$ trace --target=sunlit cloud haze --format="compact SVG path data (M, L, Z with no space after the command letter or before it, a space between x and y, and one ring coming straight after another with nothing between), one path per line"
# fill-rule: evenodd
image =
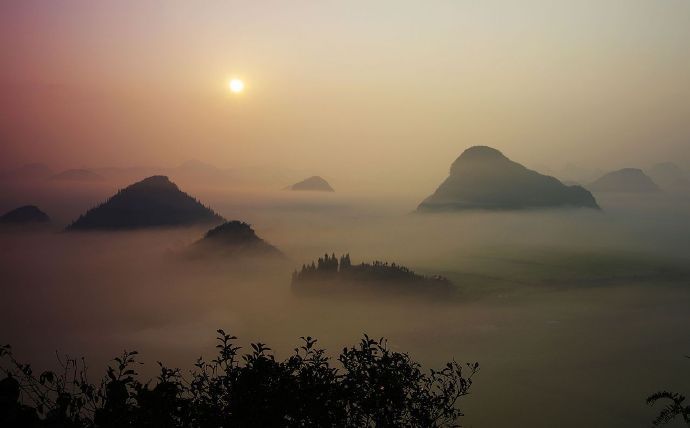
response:
M276 165L338 177L357 176L386 188L405 182L435 183L446 174L449 163L468 146L485 143L530 166L560 169L566 162L600 168L640 166L671 159L685 166L690 161L690 4L687 0L489 1L386 2L177 2L10 1L0 4L0 86L0 168L38 161L57 167L154 165L173 166L193 157L219 166ZM244 79L247 88L239 97L228 92L227 82L232 77Z

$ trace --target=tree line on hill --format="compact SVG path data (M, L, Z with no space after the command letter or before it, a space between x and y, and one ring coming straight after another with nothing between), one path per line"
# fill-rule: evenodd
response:
M369 283L386 284L402 286L419 285L437 289L452 289L452 283L446 278L439 275L427 276L421 275L402 265L377 260L371 263L352 264L349 254L345 254L338 258L334 253L330 255L326 254L315 262L302 265L301 269L293 272L292 277L293 287L310 286L328 282L343 282L353 284L364 284Z

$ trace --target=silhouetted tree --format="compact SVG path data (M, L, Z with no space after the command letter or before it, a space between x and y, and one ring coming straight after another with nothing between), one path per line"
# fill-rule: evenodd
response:
M350 258L349 253L342 256L341 255L340 262L340 268L341 270L345 270L351 267L351 262Z
M452 289L452 283L447 279L439 275L429 276L420 275L404 266L395 263L389 264L388 262L376 261L370 264L364 263L357 265L352 265L349 254L340 257L340 263L336 256L326 254L317 260L317 264L303 265L301 270L292 272L292 285L297 290L334 283L349 284L373 284L374 287L384 285L388 285L401 288L413 286L416 291L440 291L447 292Z
M651 406L655 405L658 401L662 400L667 403L652 423L656 426L664 425L679 417L682 418L686 425L690 428L690 404L685 404L686 397L684 395L677 393L665 391L660 391L650 395L647 399L647 404ZM690 359L690 356L685 357Z
M340 367L334 367L324 350L315 346L316 339L302 337L303 344L285 361L278 361L264 343L251 344L251 351L243 356L235 342L237 338L218 329L217 357L209 362L200 358L187 377L178 369L169 369L160 363L160 373L155 382L141 383L135 370L137 352L124 352L107 371L105 378L96 385L87 380L85 362L72 359L61 362L60 374L48 371L35 376L30 366L17 362L8 346L0 347L3 364L0 368L6 377L0 383L0 426L89 428L132 427L345 427L432 427L457 426L462 413L457 406L459 399L469 393L473 377L478 371L478 363L463 365L450 361L442 370L425 373L407 354L390 351L384 339L374 340L365 335L358 345L344 349L337 359Z

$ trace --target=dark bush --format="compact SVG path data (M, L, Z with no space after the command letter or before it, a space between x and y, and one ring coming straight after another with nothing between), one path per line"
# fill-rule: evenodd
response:
M690 427L690 404L686 403L686 397L679 393L664 391L658 391L647 398L647 404L653 406L660 402L666 403L652 423L655 426L659 426L667 424L677 419L678 418L683 420L688 427ZM690 355L685 357L690 359Z
M30 366L17 362L8 345L0 348L4 378L0 383L0 427L309 427L433 427L458 426L462 413L458 407L458 400L469 393L473 377L478 371L478 363L462 365L452 361L440 370L426 373L408 355L389 350L385 339L373 340L366 336L355 346L344 349L337 359L339 367L334 367L324 350L315 346L317 341L307 336L290 357L283 361L277 361L269 348L261 343L251 344L251 353L241 354L235 338L218 329L218 356L209 363L200 358L186 377L178 369L169 369L160 363L160 373L155 381L141 383L135 370L137 352L126 352L115 360L100 383L93 384L88 381L84 360L68 359L60 362L60 373L46 372L35 375Z

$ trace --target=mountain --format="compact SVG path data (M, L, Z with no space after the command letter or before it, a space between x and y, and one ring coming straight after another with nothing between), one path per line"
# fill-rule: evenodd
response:
M687 178L683 170L676 164L672 162L661 162L663 163L658 163L648 170L647 173L653 181L663 188L674 186L678 183Z
M50 177L52 180L63 181L70 181L91 182L104 181L105 178L89 170L85 169L70 169L61 172Z
M195 224L216 223L224 221L222 217L210 209L201 204L198 200L183 192L165 176L152 176L123 189L103 203L88 211L67 227L67 230L87 230L100 229L109 230L141 228L163 226L182 226Z
M634 168L626 168L607 173L586 187L591 191L596 192L638 193L653 193L661 191L659 186L640 169Z
M1 178L15 180L43 180L48 178L54 174L54 173L49 167L44 164L38 163L31 163L10 171L6 171L1 174Z
M257 236L255 232L248 223L235 220L226 222L208 231L202 239L193 244L192 251L199 256L202 252L210 255L223 256L282 256L282 254L278 249Z
M1 216L0 217L0 223L9 224L45 223L49 222L51 218L37 207L33 205L26 205L10 211Z
M317 191L334 192L334 190L326 180L319 176L313 176L292 185L287 188L288 190L299 191Z
M497 150L486 146L475 146L467 149L455 160L451 166L449 175L433 194L424 200L416 209L420 212L454 211L472 209L498 210L561 207L576 207L599 208L592 194L580 186L566 186L555 178L538 173L510 160Z

